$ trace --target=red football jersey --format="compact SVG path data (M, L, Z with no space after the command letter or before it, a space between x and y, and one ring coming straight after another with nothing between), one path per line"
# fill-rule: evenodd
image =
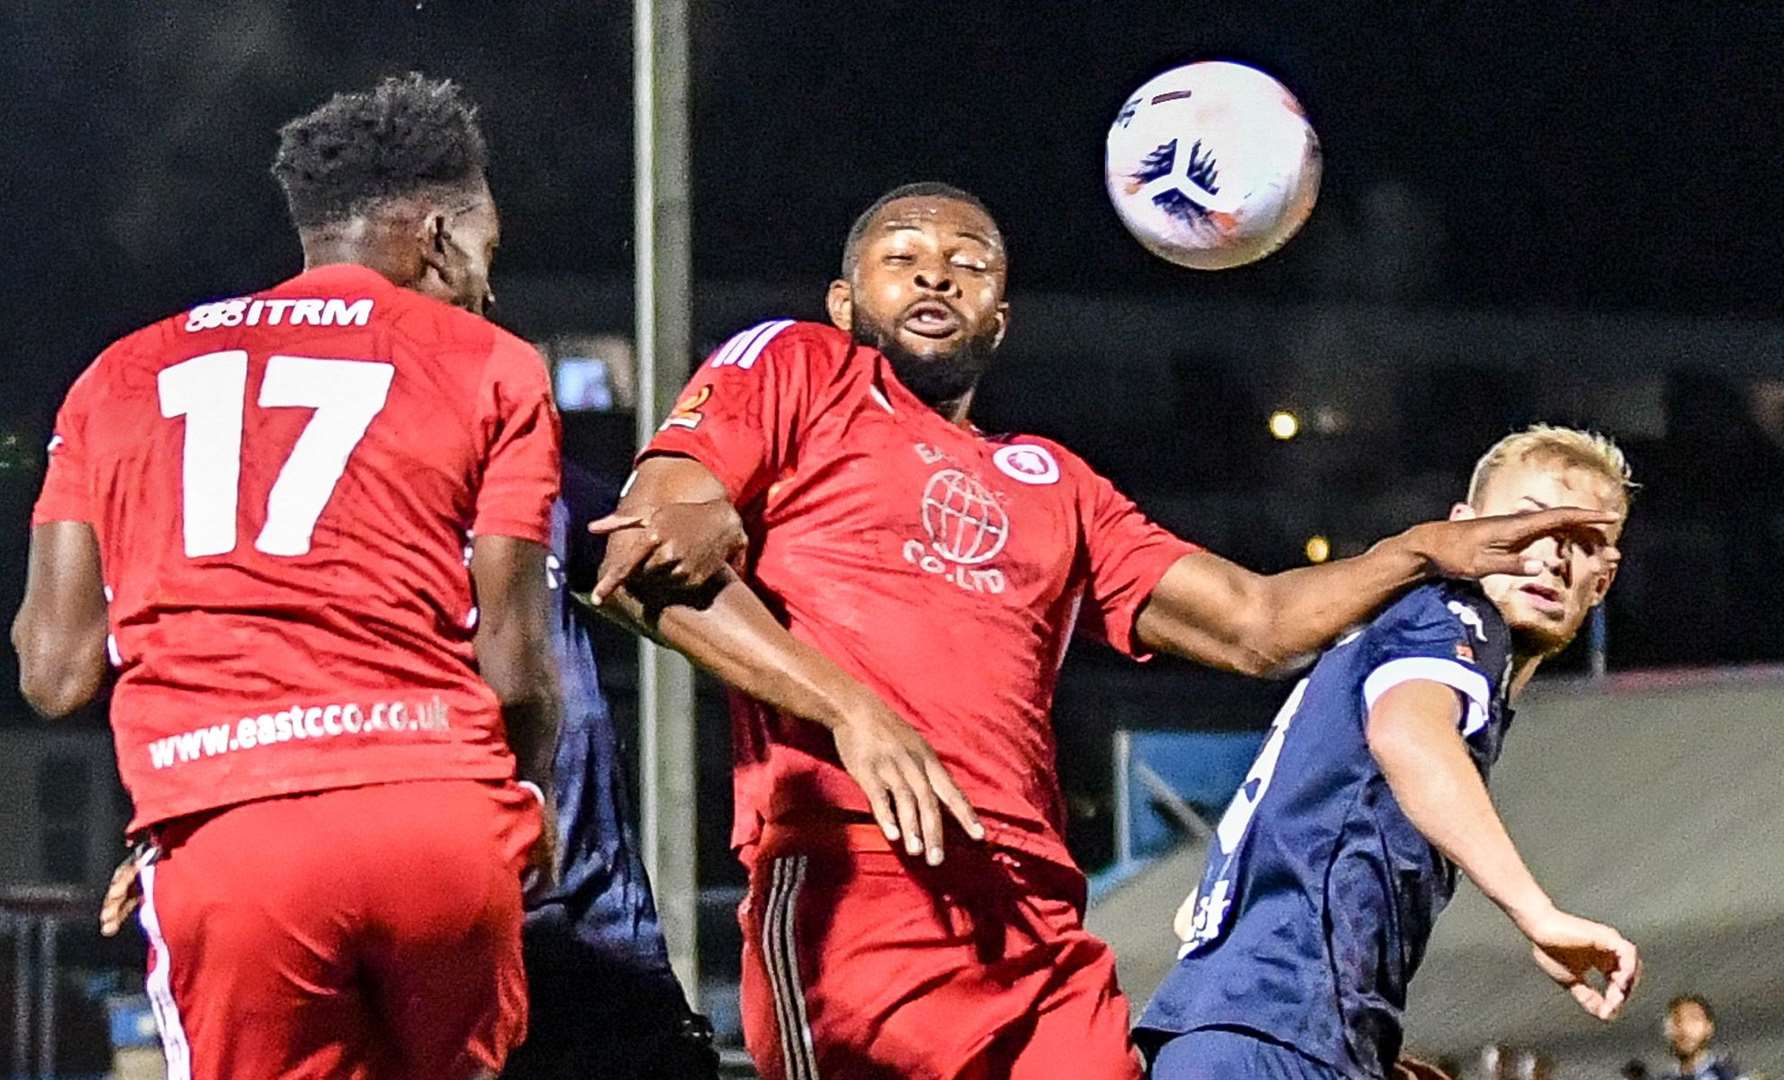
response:
M136 805L132 829L186 813L279 794L409 779L508 777L513 767L495 696L477 675L472 645L475 609L465 553L473 532L545 542L558 482L558 423L543 362L531 347L481 318L401 288L363 266L335 265L312 270L262 293L198 306L126 337L105 350L71 388L60 413L34 522L81 521L96 530L108 596L112 662L120 669L111 712L120 771Z
M795 636L822 651L877 694L927 738L984 820L992 841L1068 864L1050 711L1056 676L1075 624L1132 655L1136 613L1171 563L1196 549L1152 523L1083 461L1052 441L1026 436L990 436L949 423L899 384L883 356L832 327L786 320L762 324L731 339L703 365L645 453L682 453L702 463L725 484L752 537L750 580ZM736 704L734 845L747 849L766 820L784 820L832 807L866 811L865 797L840 765L828 731L740 699Z

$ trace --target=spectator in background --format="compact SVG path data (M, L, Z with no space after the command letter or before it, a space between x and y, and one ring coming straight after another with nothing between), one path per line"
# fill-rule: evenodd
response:
M1693 993L1676 997L1669 1002L1663 1029L1678 1067L1664 1074L1663 1080L1747 1080L1731 1060L1713 1052L1711 1044L1716 1028L1714 1013L1707 1001Z

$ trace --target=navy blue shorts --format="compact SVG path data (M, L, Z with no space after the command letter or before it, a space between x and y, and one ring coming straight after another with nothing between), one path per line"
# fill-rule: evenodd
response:
M718 1061L708 1023L689 1009L680 985L671 974L612 941L591 940L558 904L527 913L522 939L530 1002L527 1039L512 1053L501 1075L504 1080L706 1080L717 1077Z
M1247 1080L1347 1080L1346 1074L1300 1053L1291 1048L1247 1031L1228 1028L1205 1028L1170 1037L1167 1041L1147 1045L1151 1080L1234 1080L1241 1077Z

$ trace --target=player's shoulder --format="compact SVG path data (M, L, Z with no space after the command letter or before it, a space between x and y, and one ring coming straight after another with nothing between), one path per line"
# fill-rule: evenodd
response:
M1407 591L1372 622L1370 629L1379 633L1412 632L1436 628L1455 628L1475 631L1483 636L1493 629L1503 630L1503 621L1497 609L1486 596L1477 582L1455 579L1441 579L1421 584Z
M478 339L488 354L490 366L501 373L511 375L517 373L533 378L546 378L546 361L534 344L475 315L460 313L485 324L487 328L486 335Z
M1423 584L1410 590L1374 620L1365 634L1378 657L1385 660L1399 654L1423 654L1435 650L1446 656L1451 655L1495 674L1510 650L1510 634L1501 614L1475 581L1442 580Z
M776 318L758 322L731 335L707 358L706 367L715 370L730 368L740 372L790 367L807 374L822 370L834 370L847 361L854 343L847 333L832 325L789 318Z
M432 353L485 355L498 360L518 358L537 362L537 351L527 342L480 315L413 290L391 285L379 300L389 307L388 325L396 341Z
M89 395L118 396L136 392L153 393L155 373L175 358L192 352L182 344L180 329L186 314L182 311L133 330L111 341L78 376L68 392L70 401Z

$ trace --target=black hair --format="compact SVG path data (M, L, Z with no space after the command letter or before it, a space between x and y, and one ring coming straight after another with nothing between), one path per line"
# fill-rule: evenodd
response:
M1669 1001L1666 1010L1666 1015L1670 1016L1680 1006L1688 1004L1696 1005L1701 1010L1708 1021L1713 1027L1717 1023L1714 1011L1706 999L1696 993L1688 993L1676 996Z
M487 163L487 148L474 108L454 82L413 73L386 78L368 91L338 93L313 111L286 123L279 131L279 146L270 170L285 192L293 222L301 229L323 226L351 218L386 200L438 190L468 189L480 182Z
M961 188L941 181L920 181L899 186L883 194L858 215L848 232L843 251L842 274L846 278L851 276L858 261L860 246L876 215L892 202L909 198L939 198L968 205L983 214L997 228L995 219L981 199ZM1002 238L1000 230L995 238L1002 246Z

